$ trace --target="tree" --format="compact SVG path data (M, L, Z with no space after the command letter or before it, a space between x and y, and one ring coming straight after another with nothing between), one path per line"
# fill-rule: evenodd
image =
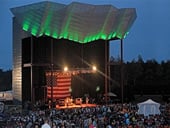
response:
M11 90L12 88L12 70L4 71L1 69L0 70L0 91L2 91Z

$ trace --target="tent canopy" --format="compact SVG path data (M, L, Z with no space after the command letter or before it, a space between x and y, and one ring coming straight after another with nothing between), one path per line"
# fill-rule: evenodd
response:
M138 114L144 114L144 116L155 115L156 114L160 114L159 106L160 108L160 103L158 103L152 100L153 99L149 99L145 101L137 104L139 109L138 110Z

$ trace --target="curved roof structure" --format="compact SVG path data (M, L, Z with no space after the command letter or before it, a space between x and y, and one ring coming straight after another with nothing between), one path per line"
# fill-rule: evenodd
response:
M130 28L134 22L136 18L136 10L133 8L128 8L118 9L111 5L93 5L75 2L70 3L72 4L66 5L52 2L44 1L46 2L41 2L24 6L13 8L11 10L15 17L17 21L21 26L23 30L28 32L37 37L44 35L54 37L52 38L60 39L62 38L70 40L81 43L87 43L96 40L101 39L105 40L122 39L126 36Z

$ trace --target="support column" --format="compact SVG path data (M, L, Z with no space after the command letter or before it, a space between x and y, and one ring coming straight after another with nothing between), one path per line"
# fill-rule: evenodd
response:
M121 42L120 46L121 44L120 49L121 47L120 51L121 49L121 64L120 62L121 70L120 74L121 76L121 101L123 104L124 100L124 85L123 80L124 82L123 78L124 80L123 75L124 75L123 72L123 40L122 38L120 44Z
M33 89L33 36L31 36L31 63L30 68L31 82L31 103L34 103L34 96L33 92L34 94Z
M53 39L51 39L51 108L53 108L53 78L54 80L53 76L54 77L53 73L54 69L53 58Z
M108 104L107 94L108 92L108 44L107 43L109 42L105 41L105 103Z

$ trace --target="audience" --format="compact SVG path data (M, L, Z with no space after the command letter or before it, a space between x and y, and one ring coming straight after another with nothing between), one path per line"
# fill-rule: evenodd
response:
M137 105L129 103L130 104L122 104L116 103L118 104L103 105L99 105L95 107L89 107L62 109L43 109L43 110L37 107L36 108L36 109L29 110L27 114L25 111L24 113L5 113L6 115L6 121L2 126L0 123L0 128L170 128L170 104L164 104L160 106L161 114L159 115L150 115L146 117L144 115L140 115L136 112L138 111Z

